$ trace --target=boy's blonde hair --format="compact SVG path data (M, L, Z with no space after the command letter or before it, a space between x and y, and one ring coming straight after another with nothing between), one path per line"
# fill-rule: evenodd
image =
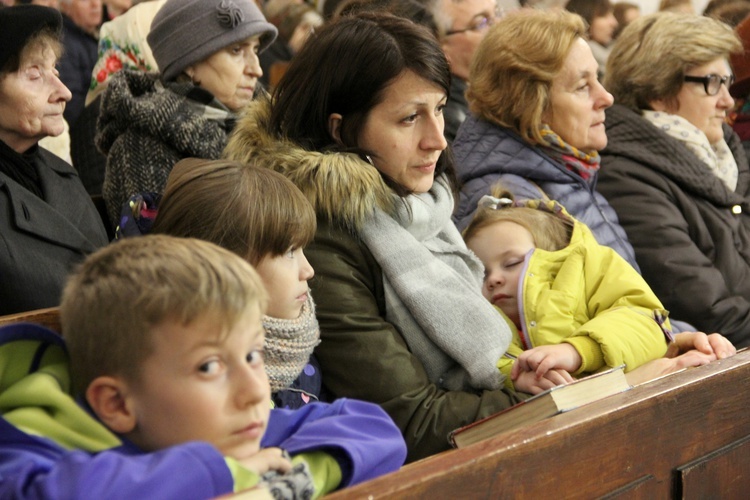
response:
M474 237L483 229L500 222L511 222L519 225L527 230L532 236L535 247L547 251L556 251L566 247L569 243L572 230L572 222L548 211L536 208L508 204L507 206L489 207L480 207L463 233L464 240L467 242ZM505 198L513 202L513 195L499 186L495 186L492 190L492 196L498 198Z
M248 314L263 314L267 306L267 294L259 276L249 263L231 252L204 241L159 235L126 239L108 246L89 256L69 279L63 293L60 313L63 332L70 354L73 385L76 394L83 394L91 382L99 376L121 376L127 380L137 383L142 364L152 352L151 334L154 328L166 321L187 325L207 314L213 314L226 332Z
M237 254L256 266L265 257L282 255L292 247L303 248L313 239L316 228L316 218L312 206L299 189L284 176L269 169L227 160L206 160L190 158L179 161L170 173L153 227L152 232L199 239L212 242Z

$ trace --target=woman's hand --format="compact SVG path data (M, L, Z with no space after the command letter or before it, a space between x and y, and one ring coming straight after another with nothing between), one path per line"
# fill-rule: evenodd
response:
M692 350L696 350L702 353L710 355L715 355L717 359L722 359L736 354L736 349L729 340L719 333L715 333L708 335L702 332L684 332L675 335L674 341L670 345L665 356L671 358L684 354Z
M235 458L242 466L260 476L270 471L275 471L284 474L290 471L292 467L291 461L282 449L274 447L261 449L256 453L244 458Z
M514 386L516 390L534 395L556 386L569 383L575 380L567 371L558 369L549 369L542 378L537 378L535 372L531 371L522 371L514 381Z
M687 368L705 365L717 359L716 355L712 353L710 354L694 349L675 357L663 357L649 362L633 370L626 374L626 378L631 385L638 385L668 374Z
M535 376L537 380L542 379L548 371L553 369L564 370L569 374L575 372L580 368L582 360L580 354L571 344L565 343L554 345L547 345L535 347L525 351L519 355L511 370L511 379L515 382L522 372L535 372Z

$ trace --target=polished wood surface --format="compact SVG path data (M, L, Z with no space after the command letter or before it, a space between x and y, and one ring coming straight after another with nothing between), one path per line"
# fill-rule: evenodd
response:
M451 450L406 466L399 471L331 495L330 499L361 498L555 498L747 498L750 484L750 349L730 358L670 375L572 411L494 437L462 449Z
M41 309L10 315L0 316L0 326L20 322L27 322L36 323L46 327L59 333L61 332L61 327L59 315L59 307Z

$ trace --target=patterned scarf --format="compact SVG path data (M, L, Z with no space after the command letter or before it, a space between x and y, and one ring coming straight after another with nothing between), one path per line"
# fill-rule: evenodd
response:
M219 101L209 92L189 82L169 82L164 84L158 79L155 84L156 90L166 87L176 94L187 98L187 103L194 112L208 120L218 123L227 133L232 131L236 123L237 115L231 111Z
M300 374L307 364L314 349L320 342L319 326L315 314L315 307L311 296L308 292L308 299L303 307L299 318L292 320L281 319L264 316L262 322L266 332L265 347L265 366L272 392L276 392L288 388Z
M671 137L679 141L699 159L703 162L714 175L723 181L726 186L732 191L736 189L738 177L738 168L733 155L728 145L723 139L711 146L704 132L681 116L667 113L649 110L642 110L643 117L648 121Z
M568 144L558 135L550 129L547 125L543 125L540 131L546 145L543 147L546 153L552 158L563 164L568 170L575 173L588 182L596 173L600 167L600 157L597 151L593 151L587 154Z
M511 335L507 324L481 293L483 265L466 247L451 218L454 200L445 178L437 178L430 192L396 199L396 214L390 216L378 208L362 229L362 239L382 269L386 306L386 319L400 331L412 353L420 360L431 382L449 390L500 389L503 379L495 365L510 344Z

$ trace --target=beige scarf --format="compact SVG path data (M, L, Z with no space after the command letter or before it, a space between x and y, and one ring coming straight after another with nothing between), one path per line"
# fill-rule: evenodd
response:
M737 186L738 174L738 168L733 155L728 145L723 139L711 146L704 132L681 116L652 110L642 110L643 117L648 121L671 137L681 142L706 165L713 174L723 181L728 188L734 192Z

